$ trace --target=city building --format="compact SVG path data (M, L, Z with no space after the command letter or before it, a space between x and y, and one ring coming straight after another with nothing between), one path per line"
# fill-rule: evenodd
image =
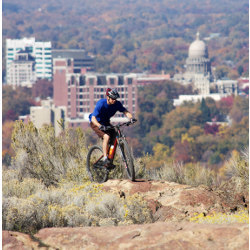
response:
M184 104L186 102L191 102L195 103L202 100L202 99L211 98L215 100L215 101L219 101L220 100L224 97L229 96L226 94L212 93L214 94L210 94L192 95L179 95L178 99L174 99L173 105L176 106L178 106Z
M81 73L81 69L84 68L85 68L87 72L90 72L95 71L95 66L94 57L88 56L85 51L86 50L74 49L53 49L52 52L52 56L53 60L59 59L63 58L66 59L68 64L71 63L73 64L73 69L74 73Z
M65 121L65 119L66 107L58 106L56 107L51 99L49 99L41 101L41 106L34 106L30 107L30 111L29 120L34 124L36 128L41 128L44 124L53 125L55 129L55 136L59 135L63 128L63 126L66 126Z
M52 63L51 46L51 42L36 42L34 36L33 38L13 39L6 39L6 83L12 85L20 85L12 82L13 78L12 74L13 72L13 67L12 63L16 58L17 53L21 51L25 51L31 55L35 61L35 79L47 79L52 80Z
M35 59L30 54L27 50L20 50L15 56L15 57L11 64L10 63L9 72L10 82L15 86L25 86L30 87L34 83L36 79L35 70Z
M106 98L106 90L108 87L117 88L120 95L119 99L128 110L135 116L138 105L137 100L138 90L138 86L143 86L157 82L165 81L170 79L170 75L164 75L166 74L159 75L137 74L133 73L121 74L116 74L112 73L108 74L92 72L88 72L85 67L80 69L82 70L78 73L75 72L74 59L57 57L55 59L53 55L53 72L54 104L57 106L67 106L66 122L71 126L78 126L87 127L89 122L88 118L89 114L93 111L98 100L102 98ZM121 114L117 113L113 120L114 121L122 121L127 119Z
M217 92L221 94L230 94L228 95L232 94L237 95L238 93L238 81L236 80L231 80L228 79L224 80L220 80L216 81L216 84Z
M52 59L51 42L35 42L35 46L34 47L35 51L36 71L36 75L37 79L46 79L51 80L52 78L52 71L53 73L52 64Z

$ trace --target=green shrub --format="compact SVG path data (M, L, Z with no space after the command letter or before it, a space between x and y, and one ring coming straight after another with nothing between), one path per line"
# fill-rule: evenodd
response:
M29 233L34 232L37 228L38 224L39 224L37 220L37 214L36 216L37 211L34 204L30 201L26 199L16 198L17 197L12 197L10 198L5 198L3 199L2 208L2 228L5 230L17 231L21 232L25 232Z
M87 202L86 207L86 211L88 214L100 219L106 218L110 218L118 222L118 221L122 221L124 218L125 212L122 200L116 195L111 193L103 193L99 195L101 196L97 196Z
M87 152L87 149L85 143L85 136L80 128L74 129L66 129L57 138L53 127L47 125L40 129L36 129L32 122L25 124L21 121L16 121L12 137L12 146L15 152L15 157L12 161L12 165L18 169L22 177L26 176L39 179L47 186L58 183L63 178L72 181L81 182L87 179L85 164Z
M134 194L134 195L128 197L124 200L125 204L124 203L125 208L125 212L124 219L125 217L125 222L129 223L131 220L132 224L135 224L152 223L153 221L152 212L148 207L148 205L146 201L138 194Z

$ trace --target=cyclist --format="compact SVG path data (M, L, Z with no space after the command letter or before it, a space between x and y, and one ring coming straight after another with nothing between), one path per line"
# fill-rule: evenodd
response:
M136 120L133 117L131 113L123 106L121 102L117 100L120 96L117 90L118 89L114 89L108 88L106 91L106 96L108 97L99 100L96 104L94 111L89 116L90 125L91 127L98 136L103 139L102 145L104 158L103 159L105 167L109 162L107 155L108 143L111 138L111 142L114 138L114 131L112 130L108 130L107 127L111 125L110 122L110 118L115 115L116 112L119 111L123 113L130 119L133 124Z

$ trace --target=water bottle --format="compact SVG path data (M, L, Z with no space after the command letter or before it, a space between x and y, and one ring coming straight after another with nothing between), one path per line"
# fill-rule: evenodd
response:
M110 160L113 156L114 149L114 145L112 145L110 146L109 155Z

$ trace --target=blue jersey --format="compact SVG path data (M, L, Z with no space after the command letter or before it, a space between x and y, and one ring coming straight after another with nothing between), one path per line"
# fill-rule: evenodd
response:
M95 116L98 122L103 125L108 125L110 122L110 118L115 115L115 114L117 111L124 112L126 111L126 109L122 104L120 101L116 101L114 104L108 105L107 100L108 99L100 99L96 104L96 106L93 112L89 116L89 120L91 121L92 116Z

